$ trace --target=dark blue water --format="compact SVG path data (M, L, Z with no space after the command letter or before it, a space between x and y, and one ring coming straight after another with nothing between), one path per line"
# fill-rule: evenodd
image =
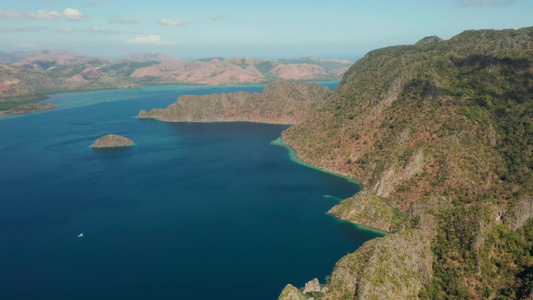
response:
M359 187L341 178L305 167L290 161L287 149L270 144L287 126L245 123L191 124L137 119L133 117L141 109L168 106L181 94L225 92L241 89L261 92L263 86L240 87L151 87L139 90L102 91L53 95L51 101L61 109L0 120L0 299L275 299L287 282L299 286L316 276L322 281L332 270L337 260L377 235L338 221L324 213L337 202L326 195L344 198L356 193ZM137 144L133 147L113 150L94 150L88 146L97 138L110 132L129 137Z

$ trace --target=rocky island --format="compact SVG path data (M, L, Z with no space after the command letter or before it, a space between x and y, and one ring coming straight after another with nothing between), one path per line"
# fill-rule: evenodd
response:
M132 140L122 136L113 134L108 134L96 140L91 146L93 148L109 148L126 147L134 145L134 143Z
M176 122L211 122L234 121L244 121L281 124L296 124L307 118L310 113L317 109L318 105L330 96L331 92L328 88L316 83L312 83L301 81L290 83L282 79L278 79L272 83L266 86L262 94L256 93L252 94L245 92L227 93L208 95L190 95L182 96L174 103L164 109L153 109L148 112L141 110L137 117L142 118L153 118L165 121Z

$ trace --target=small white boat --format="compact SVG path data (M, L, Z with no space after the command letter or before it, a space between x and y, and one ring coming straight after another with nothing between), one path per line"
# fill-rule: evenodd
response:
M80 233L78 236L78 238L82 238L83 237L83 233Z

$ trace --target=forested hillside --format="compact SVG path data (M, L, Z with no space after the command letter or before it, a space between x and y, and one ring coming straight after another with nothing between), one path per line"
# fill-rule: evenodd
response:
M344 257L336 266L324 297L328 299L389 298L401 299L412 298L458 299L523 298L531 295L533 272L532 246L533 238L533 115L533 27L516 30L494 30L466 31L448 40L430 36L411 46L395 46L372 51L350 68L333 94L318 111L305 121L283 132L283 141L295 148L300 158L313 165L360 179L372 195L382 198L388 205L405 211L403 218L392 218L390 210L382 209L391 235L367 243L353 254ZM337 215L364 216L364 212L348 213L359 199L351 199L334 210ZM369 222L362 217L351 221L364 224Z

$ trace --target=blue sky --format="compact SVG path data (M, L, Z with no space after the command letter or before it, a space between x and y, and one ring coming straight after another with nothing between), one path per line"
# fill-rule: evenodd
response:
M503 29L533 26L533 0L313 0L299 1L283 0L256 1L250 0L95 0L13 0L0 3L0 51L21 51L41 49L65 49L110 58L136 52L162 53L186 59L220 56L225 57L244 56L262 58L293 58L307 56L356 60L372 49L401 44L412 44L425 36L434 35L447 39L465 30L474 29Z

